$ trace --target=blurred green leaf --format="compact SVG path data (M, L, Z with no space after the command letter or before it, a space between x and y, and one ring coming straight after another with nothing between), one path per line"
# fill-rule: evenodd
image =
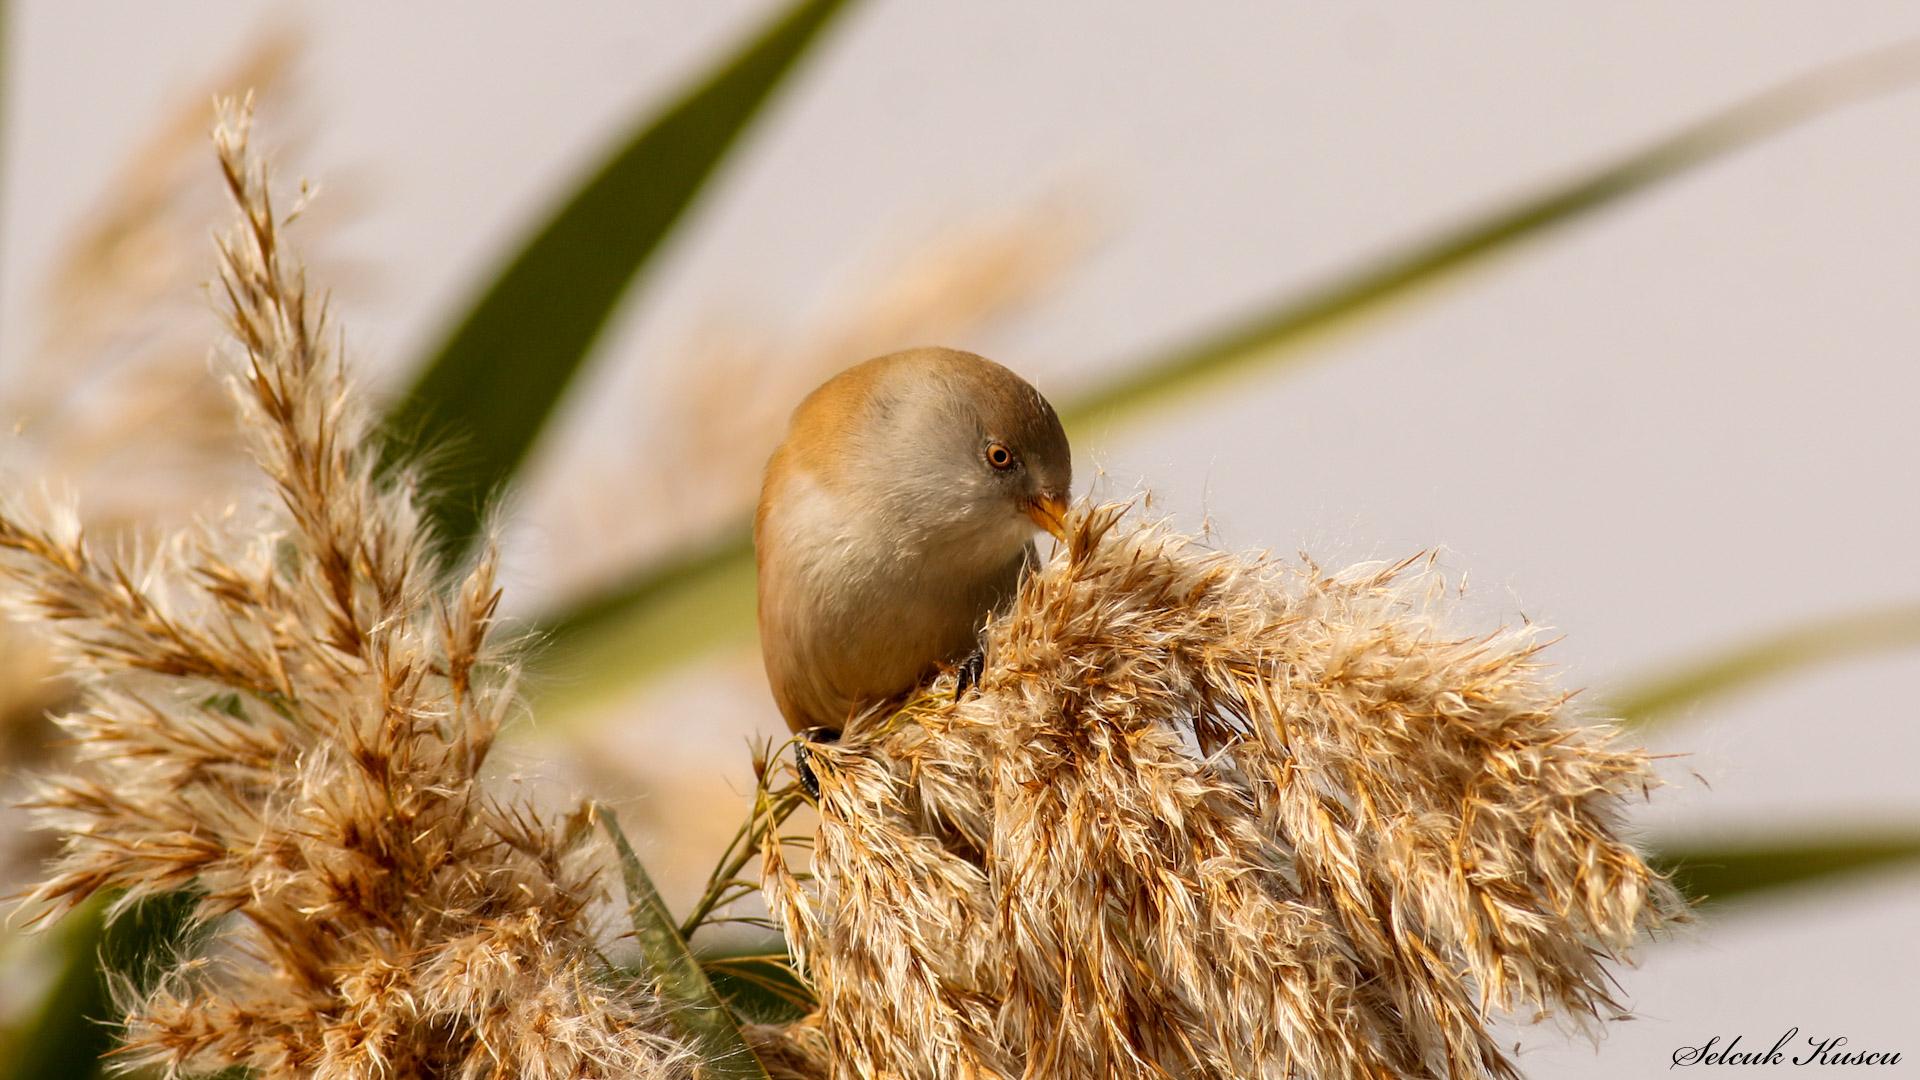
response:
M1790 885L1804 884L1920 858L1920 834L1843 833L1791 842L1764 842L1699 846L1662 846L1653 857L1654 864L1670 874L1675 884L1691 899L1712 903L1750 898L1755 894Z
M657 563L539 625L551 644L540 658L545 692L578 702L594 700L635 680L657 674L754 632L756 581L750 529L742 527L705 547L691 549L668 563Z
M432 511L451 548L463 550L475 534L487 500L521 463L621 299L747 125L845 0L804 0L783 11L779 18L682 99L646 124L538 228L452 331L387 421L386 430L399 450L450 442L451 451L435 475L440 494Z
M125 979L142 992L150 989L178 955L195 950L205 937L195 938L188 920L200 897L184 890L137 902L110 923L103 918L109 898L98 897L65 916L59 928L63 967L42 999L38 1015L14 1035L1 1062L13 1080L73 1080L108 1075L103 1058L116 1044L119 1016L113 1006L109 979Z
M765 1071L742 1038L737 1025L678 930L675 923L611 811L601 807L600 816L617 849L627 893L632 924L647 967L661 999L680 1030L701 1056L701 1075L742 1080L768 1080Z
M1296 296L1288 296L1226 327L1127 367L1125 375L1060 411L1069 433L1149 407L1162 407L1172 394L1188 392L1254 364L1268 364L1295 356L1319 334L1408 298L1458 272L1556 230L1684 172L1843 106L1920 81L1920 41L1910 41L1823 67L1743 101L1603 165L1514 200L1362 264Z
M739 1016L753 1023L786 1024L799 1019L819 1006L810 987L796 979L784 937L772 935L765 939L724 952L701 952L700 961L718 996L727 1002Z
M1920 604L1873 612L1852 614L1776 633L1687 664L1609 696L1605 708L1625 726L1643 729L1678 714L1685 707L1742 689L1762 681L1781 678L1801 668L1856 655L1920 645Z
M1300 296L1284 297L1260 313L1125 368L1129 373L1060 409L1072 437L1084 438L1093 425L1138 412L1199 384L1292 356L1318 332L1380 309L1450 275L1706 162L1833 109L1920 79L1920 43L1911 42L1829 66L1774 88L1602 166L1389 253ZM551 656L565 674L550 685L587 699L595 685L658 671L748 634L753 625L751 533L744 522L655 560L577 604L554 612L540 623L556 647Z
M106 983L98 962L104 919L104 900L97 899L66 916L59 928L62 967L41 1000L38 1014L9 1039L5 1057L6 1075L17 1080L77 1080L94 1076L101 1068L100 1057L112 1048L113 1029L105 1025L109 1007Z

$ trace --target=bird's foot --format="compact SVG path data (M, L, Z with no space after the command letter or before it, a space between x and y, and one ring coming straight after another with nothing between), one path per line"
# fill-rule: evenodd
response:
M811 767L808 745L813 743L830 744L838 741L841 732L826 728L813 728L803 733L803 741L795 747L795 757L797 773L803 789L810 798L817 801L821 793L818 778Z
M984 653L977 648L959 664L956 670L956 681L954 699L956 703L962 700L972 691L977 691L978 685L984 671Z

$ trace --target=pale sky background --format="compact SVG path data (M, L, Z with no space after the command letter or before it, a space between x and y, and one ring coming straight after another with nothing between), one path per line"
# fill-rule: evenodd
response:
M1208 514L1223 545L1308 551L1328 563L1442 547L1494 618L1523 613L1567 635L1553 650L1574 684L1601 687L1799 619L1919 599L1920 89L1864 103L1698 171L1322 346L1309 365L1243 379L1076 449L1082 478L1103 467L1111 491L1145 486L1189 528ZM540 522L565 504L564 483L641 422L659 371L716 312L745 312L775 328L803 321L847 276L934 227L1024 205L1058 187L1096 194L1113 233L1052 298L982 346L1060 399L1115 365L1825 61L1920 33L1911 2L1315 3L869 2L842 20L674 240L643 301L622 313L559 441L541 449L517 543L521 596L552 590ZM123 157L171 104L222 68L278 13L307 33L296 113L309 138L298 167L353 192L357 214L327 248L364 272L339 305L355 353L374 369L416 356L466 289L554 192L632 119L767 10L764 2L144 4L27 0L9 10L0 193L0 362L18 365L38 335L37 284ZM1769 1044L1790 1026L1907 1056L1890 1074L1920 1075L1920 874L1910 869L1719 913L1621 978L1640 1020L1613 1026L1599 1053L1532 1031L1522 1066L1533 1078L1650 1076L1710 1034ZM1664 836L1919 823L1920 655L1910 651L1840 663L1703 709L1654 744L1690 754L1644 819ZM721 738L684 714L702 699L684 686L637 708L624 754L706 762L696 782L742 785L740 763L686 750ZM728 747L746 730L778 727L763 689L747 677L717 711Z

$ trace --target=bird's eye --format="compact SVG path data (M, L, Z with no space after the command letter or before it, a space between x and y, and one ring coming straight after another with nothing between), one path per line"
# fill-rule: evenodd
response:
M986 460L994 468L1003 470L1011 467L1014 463L1014 456L1008 448L999 442L989 443L985 453Z

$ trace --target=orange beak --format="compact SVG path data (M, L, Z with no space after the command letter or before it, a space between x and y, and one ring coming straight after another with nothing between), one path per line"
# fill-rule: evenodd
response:
M1025 512L1041 528L1062 541L1066 540L1064 521L1068 508L1066 499L1056 495L1045 495L1026 504Z

